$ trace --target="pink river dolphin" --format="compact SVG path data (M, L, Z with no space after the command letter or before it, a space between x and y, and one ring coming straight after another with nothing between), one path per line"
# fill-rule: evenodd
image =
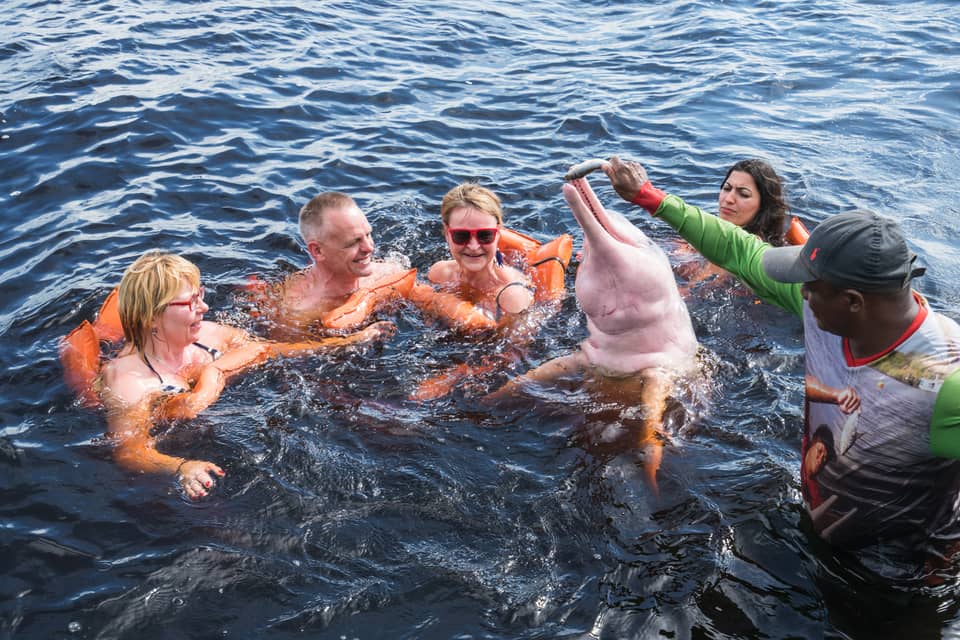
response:
M637 443L645 452L645 472L652 488L656 491L656 473L660 464L663 440L662 421L668 398L678 377L696 370L698 345L686 306L681 297L668 259L662 250L640 230L619 214L605 210L584 178L568 175L569 181L563 185L563 195L583 231L583 252L575 283L576 297L587 319L588 336L574 353L547 362L501 388L495 395L515 391L526 382L544 383L572 375L582 375L587 387L606 402L614 402L621 406L623 419L639 414L642 418Z

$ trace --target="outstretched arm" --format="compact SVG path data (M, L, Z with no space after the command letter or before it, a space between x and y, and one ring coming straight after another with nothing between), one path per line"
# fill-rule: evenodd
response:
M343 336L328 337L316 340L306 340L294 342L280 342L255 340L248 337L207 367L217 368L229 377L239 374L268 360L283 356L287 357L326 352L389 337L394 334L395 328L391 322L381 321L372 324L357 332Z
M582 351L578 350L572 354L552 359L529 371L509 381L495 391L487 395L484 399L487 403L492 404L505 400L523 391L524 388L532 384L551 383L557 379L583 371L590 364Z
M454 294L435 290L432 286L420 283L413 286L410 296L411 301L423 312L433 317L441 319L445 323L465 332L486 331L495 330L498 326L498 322L488 316L478 307Z
M761 257L769 246L750 233L735 225L687 204L677 196L665 194L650 183L642 166L634 162L625 162L614 156L603 168L621 197L641 206L653 215L666 221L688 242L711 262L730 272L752 289L757 296L797 315L801 314L803 301L799 284L776 282L767 276L761 267Z

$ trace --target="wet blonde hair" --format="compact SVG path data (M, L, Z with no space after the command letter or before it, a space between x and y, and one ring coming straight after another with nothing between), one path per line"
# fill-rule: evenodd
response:
M462 207L472 207L492 215L496 218L498 226L503 225L503 218L500 199L494 192L475 183L468 182L459 185L447 192L441 203L441 217L444 225L448 225L453 210Z
M118 311L125 339L136 351L142 357L144 345L151 332L154 321L179 292L185 279L193 288L200 288L200 273L198 267L181 256L151 250L139 258L127 268L120 283L118 295Z
M314 197L302 207L299 213L299 231L304 241L308 243L312 241L319 240L324 221L324 213L327 209L340 208L347 208L353 206L357 206L355 201L349 195L335 191L321 193Z

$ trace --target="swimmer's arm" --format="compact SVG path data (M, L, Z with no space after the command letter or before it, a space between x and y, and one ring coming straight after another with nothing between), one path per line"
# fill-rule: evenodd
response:
M386 338L394 334L395 328L391 322L376 322L357 332L343 336L328 337L317 340L306 340L294 342L278 342L253 339L249 337L242 345L227 352L204 369L218 369L227 377L239 374L268 360L283 356L296 356L329 351Z
M945 380L939 392L935 401L930 430L930 447L931 453L937 456L960 459L960 368Z
M212 365L206 365L200 370L196 382L189 391L170 396L159 402L153 412L154 421L189 420L194 419L204 410L216 401L223 391L227 377L221 369Z
M114 451L114 460L124 468L133 471L155 473L175 473L184 459L160 453L155 447L155 439L148 434L153 424L149 399L145 399L137 404L124 406L118 403L104 402L108 412L108 433L117 439L117 445Z
M105 400L108 412L108 433L117 439L117 445L114 451L114 458L119 465L127 470L144 473L160 473L177 474L179 482L188 496L194 499L204 496L213 484L214 476L224 476L224 472L219 466L211 462L202 460L192 460L164 454L156 450L156 441L150 434L150 429L153 423L151 406L152 398L148 396L137 403L128 406L116 399Z
M750 233L733 224L706 213L697 207L687 205L678 196L667 195L659 203L653 215L666 221L688 242L710 261L732 273L750 287L758 297L800 316L803 302L800 285L776 282L767 276L761 267L761 256L769 246Z
M415 283L410 293L410 300L423 312L461 330L469 332L484 330L492 330L498 328L498 323L487 315L477 306L451 293L438 291L426 284Z
M381 321L372 324L359 331L343 336L326 337L318 340L307 340L296 342L255 342L251 345L259 345L265 348L265 356L260 356L261 360L270 359L282 356L295 356L332 351L356 345L384 339L394 335L396 328L391 322Z
M495 404L521 392L527 387L534 384L552 383L558 379L582 371L589 366L589 362L583 352L579 350L571 354L552 359L529 371L509 381L498 389L484 397L483 401L487 404Z
M440 373L432 376L418 384L417 389L410 394L410 399L420 401L433 400L447 395L456 387L465 385L468 381L493 375L521 361L523 357L523 348L535 338L542 323L549 315L546 309L533 306L525 311L515 314L505 314L501 319L499 328L503 342L489 353L481 357L478 363L473 364L463 363L449 367Z

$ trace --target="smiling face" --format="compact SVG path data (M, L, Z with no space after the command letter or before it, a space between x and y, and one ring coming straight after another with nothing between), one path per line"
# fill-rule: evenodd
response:
M173 300L164 307L155 320L156 335L164 341L184 345L197 341L204 313L210 309L204 301L201 288L194 286L184 277L181 281L181 286ZM190 304L177 304L183 302L190 302Z
M142 352L150 339L153 330L158 329L158 323L165 317L185 317L174 312L180 311L190 316L190 306L167 306L171 302L189 300L192 295L200 290L200 272L196 266L180 256L154 251L148 251L127 268L121 281L118 293L118 312L126 341L137 351ZM201 303L194 307L206 312L207 306Z
M316 238L308 242L308 249L315 260L330 272L345 277L362 277L370 275L373 271L372 258L375 247L372 237L372 229L365 216L356 205L350 204L345 206L332 207L325 211L322 226Z
M743 171L733 170L721 187L718 199L719 217L738 226L743 227L749 224L757 214L761 205L761 194L754 179L750 174Z
M499 228L498 220L494 215L471 206L460 206L450 211L447 224L444 224L444 233L451 255L463 271L479 272L491 267L496 258L497 245L496 241L488 244L482 244L478 241L476 233L471 233L468 242L464 244L455 244L451 238L450 229L482 229Z

